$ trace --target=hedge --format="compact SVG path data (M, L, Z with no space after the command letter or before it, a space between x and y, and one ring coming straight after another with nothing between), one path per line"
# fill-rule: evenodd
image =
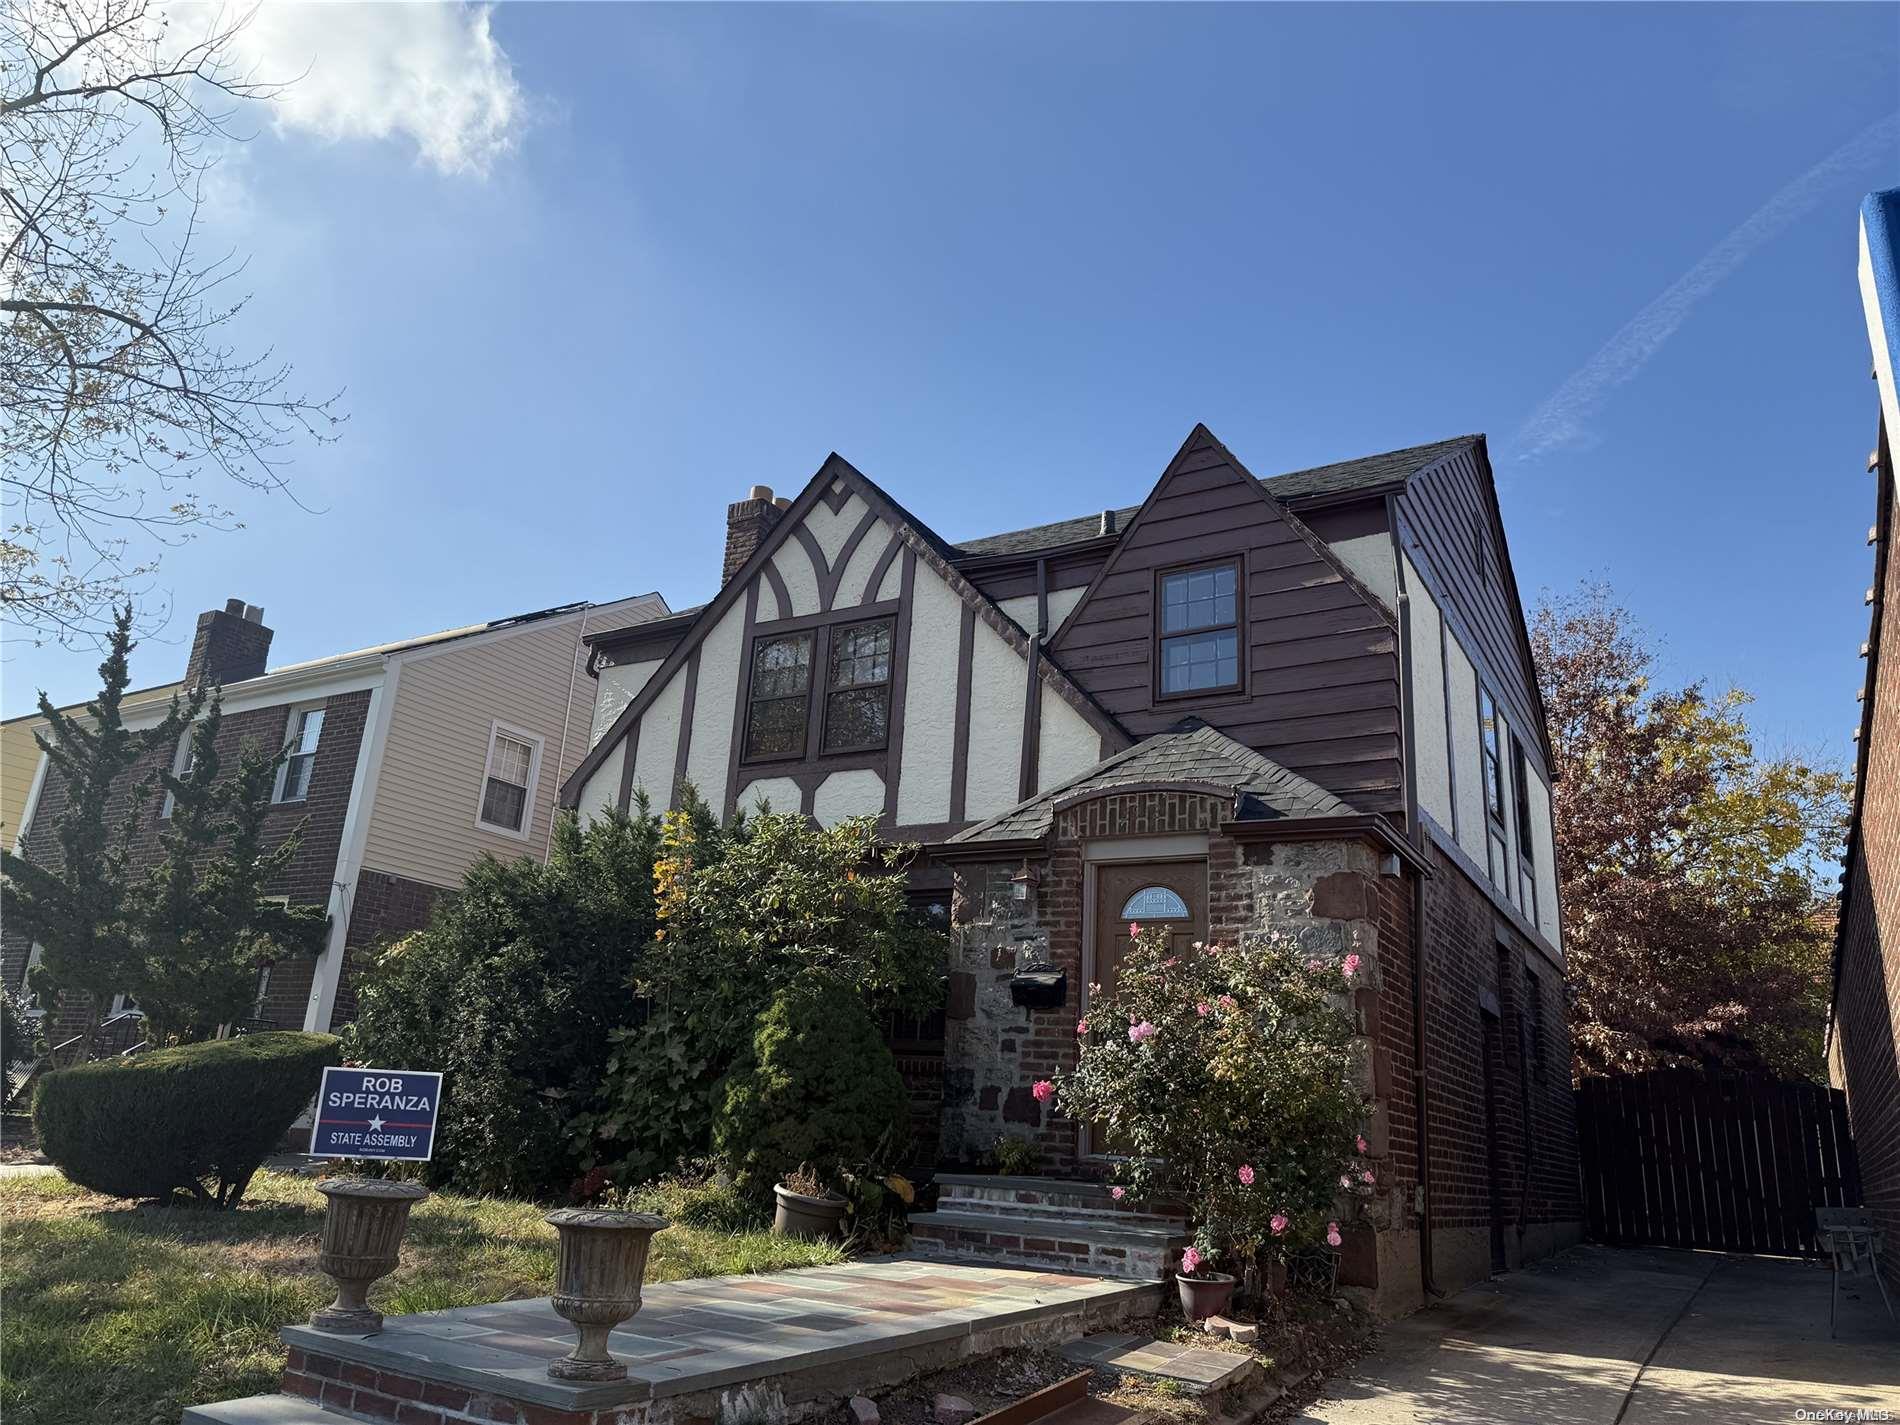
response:
M41 1149L69 1180L100 1193L125 1198L167 1198L182 1192L205 1206L234 1206L255 1172L317 1092L323 1067L340 1063L340 1042L335 1036L294 1032L271 1032L150 1051L125 1060L94 1063L50 1073L39 1084L32 1111Z

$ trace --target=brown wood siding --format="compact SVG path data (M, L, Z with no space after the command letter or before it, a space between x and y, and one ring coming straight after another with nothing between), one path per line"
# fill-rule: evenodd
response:
M1414 477L1397 500L1402 542L1464 649L1500 703L1547 786L1551 775L1542 750L1544 734L1530 663L1524 648L1523 614L1514 594L1486 480L1479 470L1475 448L1467 448ZM1487 566L1481 573L1476 559L1481 538Z
M1109 567L1051 645L1050 656L1136 737L1154 735L1191 714L1367 811L1402 812L1402 735L1396 631L1382 611L1267 498L1217 441L1191 440L1130 526ZM1156 699L1153 654L1156 578L1161 570L1232 556L1245 562L1244 689Z

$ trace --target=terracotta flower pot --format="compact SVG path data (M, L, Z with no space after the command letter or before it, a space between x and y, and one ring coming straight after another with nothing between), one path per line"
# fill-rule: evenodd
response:
M427 1190L417 1184L365 1178L327 1179L316 1186L328 1198L319 1253L319 1268L337 1283L337 1299L312 1317L313 1328L339 1334L368 1335L381 1330L383 1315L366 1305L366 1294L371 1284L392 1272L399 1263L399 1250L412 1207L428 1196Z
M776 1208L772 1230L775 1234L817 1240L837 1238L842 1235L842 1223L847 1205L844 1198L837 1196L817 1197L795 1192L778 1183L774 1188Z
M664 1219L649 1214L564 1208L545 1217L559 1232L559 1255L553 1310L578 1328L578 1344L567 1356L548 1364L548 1375L561 1380L608 1381L624 1379L628 1368L610 1355L607 1345L611 1329L635 1315L641 1306L643 1280L652 1236L669 1225Z
M1184 1314L1189 1321L1199 1321L1209 1316L1224 1313L1230 1304L1236 1285L1236 1277L1223 1273L1205 1272L1193 1277L1177 1275L1176 1279L1179 1297Z

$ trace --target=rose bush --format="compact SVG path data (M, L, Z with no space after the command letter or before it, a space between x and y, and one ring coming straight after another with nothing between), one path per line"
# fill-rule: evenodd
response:
M1265 1246L1338 1245L1341 1201L1372 1192L1377 1179L1357 1131L1366 1110L1349 993L1362 973L1357 955L1338 961L1309 957L1281 936L1252 939L1243 948L1197 944L1189 951L1172 950L1165 929L1130 927L1135 939L1110 992L1091 985L1076 1071L1055 1084L1061 1112L1089 1122L1127 1155L1116 1171L1119 1184L1142 1200L1179 1199L1191 1206L1196 1226L1194 1253L1182 1263L1188 1274L1223 1263L1242 1268Z

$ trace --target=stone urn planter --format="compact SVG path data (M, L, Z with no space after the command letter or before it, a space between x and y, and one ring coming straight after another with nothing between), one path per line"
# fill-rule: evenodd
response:
M556 1379L599 1382L625 1379L628 1368L610 1355L606 1345L611 1329L638 1313L642 1299L642 1287L651 1238L669 1225L665 1219L648 1214L584 1209L562 1209L545 1217L559 1232L559 1254L553 1310L578 1328L578 1344L568 1355L549 1364L547 1373Z
M366 1178L340 1178L321 1181L316 1188L328 1199L319 1252L319 1268L337 1283L337 1299L312 1317L313 1328L338 1334L367 1335L381 1330L384 1316L366 1304L366 1293L373 1283L392 1272L399 1263L399 1251L412 1207L429 1195L426 1189L417 1184Z
M847 1204L843 1197L833 1194L820 1196L794 1191L781 1183L774 1186L776 1208L772 1229L775 1234L814 1240L826 1240L840 1237Z
M1224 1313L1229 1306L1236 1286L1236 1278L1228 1273L1204 1272L1194 1276L1177 1275L1176 1282L1183 1313L1190 1322L1199 1321L1209 1316Z

